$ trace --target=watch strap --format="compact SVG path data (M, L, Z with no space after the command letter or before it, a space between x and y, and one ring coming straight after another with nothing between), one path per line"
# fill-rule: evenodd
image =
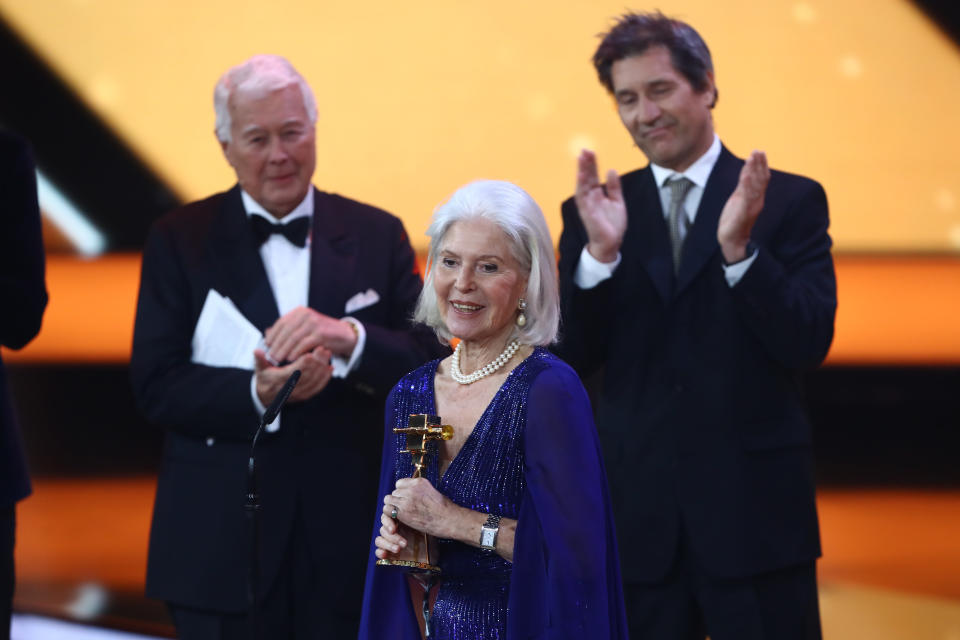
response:
M494 550L496 546L496 542L498 535L501 516L493 514L489 514L487 520L481 527L480 540L480 548L487 550Z

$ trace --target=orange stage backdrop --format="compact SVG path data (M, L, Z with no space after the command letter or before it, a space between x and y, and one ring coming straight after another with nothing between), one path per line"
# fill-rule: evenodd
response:
M828 360L832 364L881 364L960 365L960 259L941 257L886 257L842 255L836 258L840 304L837 317L836 336ZM13 362L90 362L123 363L129 359L139 278L140 255L118 254L90 261L64 256L52 256L48 262L48 284L50 301L40 336L21 352L3 351L4 359Z

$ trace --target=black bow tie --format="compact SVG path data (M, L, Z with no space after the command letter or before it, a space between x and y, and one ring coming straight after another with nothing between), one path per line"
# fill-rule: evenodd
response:
M310 227L310 217L299 217L285 224L275 224L256 214L250 216L253 232L261 246L273 234L281 234L295 245L302 248L306 246L306 240Z

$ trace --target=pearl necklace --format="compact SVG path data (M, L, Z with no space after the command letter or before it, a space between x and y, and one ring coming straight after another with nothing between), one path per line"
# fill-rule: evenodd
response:
M450 371L452 379L457 382L464 385L472 383L497 371L510 360L519 348L521 344L515 339L508 343L499 356L494 360L483 367L468 375L464 375L460 370L459 361L461 352L462 342L458 344L452 355Z

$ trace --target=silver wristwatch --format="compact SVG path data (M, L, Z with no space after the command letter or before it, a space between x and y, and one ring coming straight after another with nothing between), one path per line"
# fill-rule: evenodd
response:
M495 550L501 516L492 514L489 514L487 520L481 527L480 540L480 547L485 550Z

